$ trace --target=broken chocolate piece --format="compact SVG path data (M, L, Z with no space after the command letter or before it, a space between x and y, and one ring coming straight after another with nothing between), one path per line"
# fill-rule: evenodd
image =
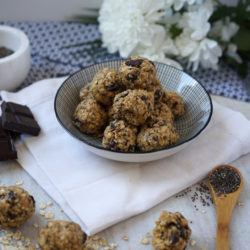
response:
M17 154L16 150L14 146L14 144L9 133L3 129L1 123L2 125L2 119L0 116L0 161L11 160L13 159L17 159Z
M40 128L29 108L26 106L10 102L3 102L1 106L2 110L2 127L7 130L11 131L33 135L35 136L39 134L40 130Z

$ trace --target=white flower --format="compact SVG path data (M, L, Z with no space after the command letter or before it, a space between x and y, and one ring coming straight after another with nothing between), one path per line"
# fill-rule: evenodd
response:
M190 30L191 32L191 38L194 40L200 40L206 37L210 29L210 24L208 21L210 17L213 12L213 5L211 1L206 1L204 4L200 5L198 9L193 11L185 12L183 16L182 20L180 20L179 26L185 30Z
M242 59L237 52L237 47L236 45L231 43L232 44L229 44L227 48L226 55L234 59L235 59L236 62L241 63L242 63Z
M192 5L197 1L195 0L175 0L174 3L174 9L175 11L179 11L184 5L186 2L188 5Z
M143 46L152 46L152 41L154 37L158 35L157 32L163 32L157 27L162 27L154 23L165 13L160 11L164 8L164 1L158 0L154 1L148 0L128 0L124 1L120 0L106 0L101 7L99 17L100 26L99 26L104 46L107 47L109 52L112 53L119 51L122 57L128 57L131 53L138 45Z
M176 40L176 45L179 50L181 56L188 59L188 66L189 68L192 64L192 70L195 71L197 70L200 64L205 68L210 68L217 69L217 65L219 60L219 58L222 54L222 50L221 48L216 41L206 38L203 39L199 41L196 41L191 38L191 34L187 32L183 32Z
M226 16L225 20L220 20L214 23L209 34L211 37L215 37L221 39L221 41L227 42L238 32L239 28L239 27L235 22L231 22L228 16L227 18Z

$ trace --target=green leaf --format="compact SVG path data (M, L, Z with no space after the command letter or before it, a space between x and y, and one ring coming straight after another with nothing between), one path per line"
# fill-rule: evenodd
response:
M172 25L169 30L171 34L173 39L180 35L182 33L183 29L179 28L175 25Z
M244 27L240 27L240 28L236 35L232 38L232 42L236 44L239 51L250 51L250 29L248 29Z

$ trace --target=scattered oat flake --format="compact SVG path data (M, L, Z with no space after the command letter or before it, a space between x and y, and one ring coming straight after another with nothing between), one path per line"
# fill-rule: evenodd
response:
M191 246L195 246L196 242L195 240L191 240L190 244Z
M147 232L145 236L148 237L152 237L151 233Z
M123 236L122 239L126 241L128 241L128 236Z
M36 224L33 224L33 227L38 228L38 224L34 223Z
M96 234L91 237L93 241L94 240L98 240L99 239L99 235L97 234Z
M50 219L54 218L54 214L52 213L46 213L45 216L46 219Z
M143 237L140 242L143 244L145 244L145 245L149 244L149 240Z
M244 202L238 202L238 204L237 202L238 206L243 206L244 204Z
M18 180L17 182L16 180L16 186L22 185L23 183L23 181L22 180Z
M40 204L39 208L42 210L43 210L48 206L45 204Z
M206 213L206 211L204 210L200 211L203 213Z
M47 206L53 206L53 202L49 201L48 203L47 201Z
M102 236L99 240L99 244L102 246L107 246L107 242L106 241Z
M110 249L114 249L118 247L118 244L116 243L111 243L110 245Z
M45 211L40 211L40 215L45 216Z

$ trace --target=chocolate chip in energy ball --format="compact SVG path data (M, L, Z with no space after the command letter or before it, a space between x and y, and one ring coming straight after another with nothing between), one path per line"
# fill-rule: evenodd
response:
M216 196L219 196L223 194L228 194L236 191L239 187L241 183L241 178L239 174L233 169L229 167L225 166L226 167L221 167L217 169L210 175L209 180L214 189Z
M136 67L140 67L141 63L142 65L143 59L137 59L135 60L129 60L124 63L128 66Z

